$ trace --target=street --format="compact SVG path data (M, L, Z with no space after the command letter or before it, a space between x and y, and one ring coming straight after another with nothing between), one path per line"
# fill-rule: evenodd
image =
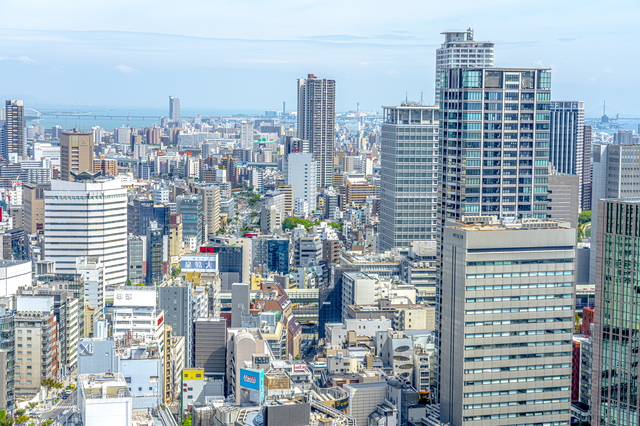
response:
M76 391L73 391L70 396L66 399L60 398L57 404L50 410L42 414L40 422L42 422L48 419L55 419L60 413L69 408L72 408L76 403Z

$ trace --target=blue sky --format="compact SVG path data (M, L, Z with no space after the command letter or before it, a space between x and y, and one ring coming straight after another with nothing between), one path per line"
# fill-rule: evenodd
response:
M284 100L289 110L295 109L295 79L310 73L337 80L337 110L355 109L357 101L364 111L399 102L406 97L418 100L422 91L426 102L433 100L435 51L443 39L439 32L474 27L476 40L495 41L495 66L553 67L552 98L585 100L587 116L595 116L606 98L610 113L640 117L639 46L640 1L618 0L613 8L596 1L469 1L447 2L405 0L401 2L380 1L224 0L207 1L121 0L0 1L0 96L25 99L28 104L98 105L144 107L166 106L168 95L179 96L183 107L260 110L280 109Z

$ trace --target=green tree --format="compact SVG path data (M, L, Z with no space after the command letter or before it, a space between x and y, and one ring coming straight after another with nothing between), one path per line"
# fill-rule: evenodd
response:
M298 224L302 224L307 230L309 230L313 227L313 223L309 220L307 219L303 219L295 217L289 217L283 222L282 227L283 230L291 229L296 228Z
M182 421L181 426L191 426L192 424L192 419L190 414L187 418Z
M14 422L13 418L8 418L7 415L6 410L0 410L0 426L9 426L14 424Z
M131 280L128 278L127 278L126 282L126 286L131 286L132 284Z
M582 225L586 223L591 222L591 211L582 211L579 215L579 224Z

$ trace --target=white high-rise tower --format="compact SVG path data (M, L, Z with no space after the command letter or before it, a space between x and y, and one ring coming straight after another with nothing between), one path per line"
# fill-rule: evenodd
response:
M494 42L482 42L474 41L474 33L471 27L464 31L459 32L453 31L442 32L441 34L445 35L445 42L436 51L436 67L435 104L439 106L440 98L440 82L441 70L445 68L490 67L494 65Z
M83 172L75 176L76 182L52 180L50 190L45 192L44 198L45 230L44 258L55 262L56 273L76 274L76 259L80 257L102 258L104 269L104 285L124 285L127 278L127 190L121 188L120 179L93 181L93 175L87 172Z

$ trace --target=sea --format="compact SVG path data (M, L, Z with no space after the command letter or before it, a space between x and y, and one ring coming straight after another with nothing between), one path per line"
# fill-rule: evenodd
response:
M45 106L32 108L42 113L68 113L87 114L80 116L61 116L41 115L40 120L35 120L35 113L26 104L25 113L25 119L29 123L26 125L38 124L49 130L56 125L60 126L65 130L75 129L84 130L89 130L93 127L98 126L108 131L123 125L138 128L147 127L155 124L160 125L161 117L169 117L168 107L120 107L98 106ZM186 108L181 108L181 118L186 118L199 116L203 118L211 117L252 116L265 114L265 110L245 109Z

